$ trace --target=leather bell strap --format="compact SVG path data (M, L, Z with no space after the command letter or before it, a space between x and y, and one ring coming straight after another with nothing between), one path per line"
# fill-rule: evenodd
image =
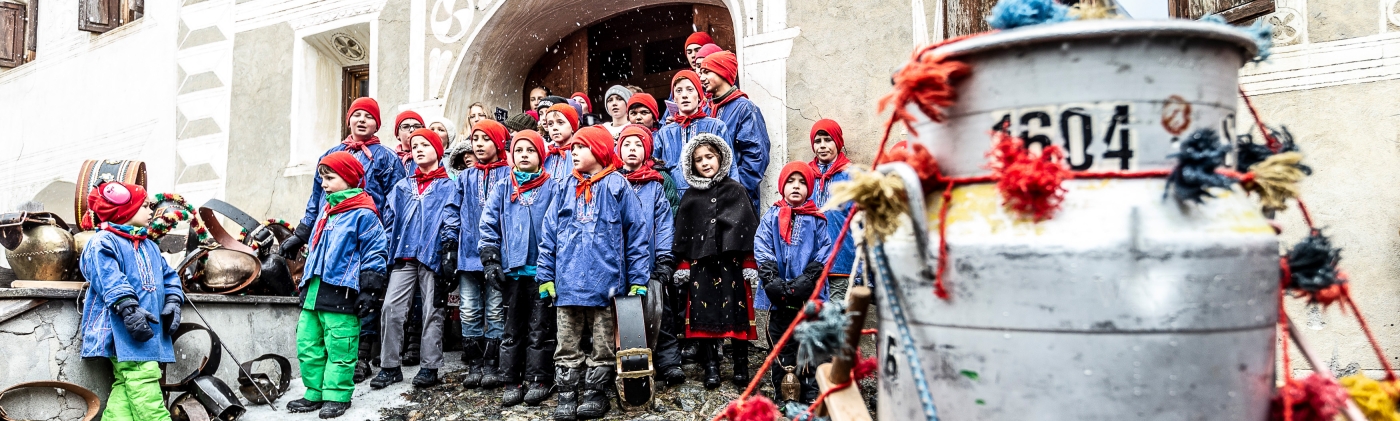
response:
M261 261L258 260L256 251L235 239L225 230L215 214L216 210L212 208L201 206L198 210L198 217L215 242L215 248L236 251L250 259L252 270L247 278L242 280L235 287L215 292L219 294L232 294L240 291L256 282L261 274ZM177 273L188 288L189 283L195 278L191 267L202 260L211 249L206 246L199 246L188 250L188 254L177 269ZM224 203L212 199L211 202ZM192 236L191 241L196 242Z
M262 394L274 402L288 390L291 382L292 370L291 362L286 358L276 354L269 353L243 363L239 375L240 392L248 401L258 404L268 403ZM279 369L278 382L275 390L260 390L260 385L268 385L273 384L267 373L260 373L252 374L255 363L265 360L270 360L276 362Z
M196 330L203 331L208 335L211 348L199 365L196 370L175 383L166 383L162 375L161 390L168 392L186 391L193 380L198 377L208 375L214 375L220 366L222 353L221 342L217 334L213 331L199 324L186 322L180 324L180 326L172 337L172 344L185 334Z
M645 378L654 377L653 352L648 348L644 296L619 296L614 298L616 344L619 349L616 353L616 365L617 375L622 381L622 386L618 390L623 402L633 406L643 406L654 397L654 381Z
M2 401L5 394L18 389L31 388L57 388L77 395L83 399L87 406L83 421L91 421L97 417L101 409L102 403L96 394L89 390L75 384L61 381L35 381L17 384L9 387L0 392L0 401ZM7 421L18 421L9 417L2 406L0 406L0 420Z

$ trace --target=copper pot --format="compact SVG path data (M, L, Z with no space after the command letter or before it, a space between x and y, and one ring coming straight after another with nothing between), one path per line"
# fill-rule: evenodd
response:
M78 254L75 249L73 236L67 232L67 225L58 217L46 212L10 214L0 218L0 229L6 230L6 258L19 280L66 281L77 279L77 264Z

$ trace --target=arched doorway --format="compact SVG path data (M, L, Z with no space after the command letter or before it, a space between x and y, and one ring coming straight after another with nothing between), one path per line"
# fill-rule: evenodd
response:
M689 68L683 49L684 39L696 30L711 33L717 45L727 50L734 50L734 33L729 11L723 7L703 4L681 4L649 7L625 12L575 31L548 48L527 74L518 106L523 110L528 103L529 90L542 85L561 97L576 92L585 92L597 109L592 112L602 115L602 99L607 88L614 85L635 86L659 99L667 97L671 78L680 70Z

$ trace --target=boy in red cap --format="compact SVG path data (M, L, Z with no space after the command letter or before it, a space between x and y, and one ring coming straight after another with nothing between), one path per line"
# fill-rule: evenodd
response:
M420 342L422 367L412 381L415 387L429 387L438 384L437 370L442 367L442 329L447 290L457 282L455 278L459 216L460 191L457 183L448 178L446 168L439 164L444 148L436 133L428 129L418 129L410 135L412 158L416 167L414 175L397 183L383 212L383 219L389 240L389 256L393 263L382 309L385 324L381 351L382 369L371 383L371 388L378 389L403 380L401 369L405 320L416 291L434 302L421 305L422 331Z
M630 124L635 124L643 126L653 133L660 126L657 124L659 115L657 102L652 95L644 93L636 93L629 98L626 105L627 119Z
M551 105L542 113L540 122L545 131L548 142L544 167L545 171L554 174L562 175L571 173L574 165L570 153L570 149L565 145L580 127L578 111L568 104L561 103Z
M554 383L553 356L556 346L556 313L548 300L539 296L536 280L538 251L545 214L555 192L556 176L543 171L542 162L546 145L539 133L532 130L522 130L513 137L509 155L513 165L512 176L498 181L492 186L481 217L479 247L487 283L504 285L503 302L505 325L500 347L497 376L505 387L501 400L502 406L509 407L523 402L535 407L548 398Z
M392 150L382 145L375 135L381 123L379 106L373 98L362 97L353 101L346 116L346 123L350 133L341 143L329 149L321 158L340 151L350 153L361 165L363 174L363 189L372 199L376 208L382 208L393 185L406 175L403 164ZM308 199L304 214L292 236L283 242L280 247L282 255L290 260L300 259L303 247L309 241L313 225L318 218L326 203L323 181L318 169L313 178L311 194ZM377 348L379 327L378 311L364 318L359 361L356 366L355 380L362 381L372 374L370 363Z
M668 123L655 133L655 144L654 157L665 164L675 181L679 195L683 196L689 186L681 169L682 149L697 135L705 133L713 134L719 137L732 149L734 145L734 139L722 120L708 117L703 109L704 103L703 86L698 74L688 70L681 70L672 80L672 94L679 107L679 113L672 122ZM734 177L737 170L731 170L729 176Z
M743 184L757 207L759 196L759 186L769 164L769 150L770 142L764 118L760 109L736 86L738 82L738 59L732 52L722 51L708 55L702 64L699 73L706 91L712 98L708 116L724 121L726 131L732 138L731 145L736 156L736 180Z
M620 294L645 295L652 268L650 257L652 238L650 228L652 215L646 212L625 178L616 172L621 164L615 154L611 135L600 127L584 127L569 141L575 166L570 176L561 179L543 223L536 278L542 295L556 298L559 347L554 356L559 394L554 419L564 420L601 418L609 410L608 393L616 369L613 345L615 340L613 297ZM590 326L592 331L592 351L582 349L582 334ZM581 400L576 394L581 385L584 391Z
M769 343L775 343L803 308L811 294L830 254L832 243L827 231L828 222L815 203L810 199L815 173L806 162L794 161L782 167L778 192L781 198L771 206L762 218L755 237L754 254L759 266L759 281L754 303L756 309L769 311L769 322L767 332ZM779 366L770 372L770 379L779 398L786 401L801 401L810 404L820 391L813 374L815 367L797 367L797 345L790 341L779 353ZM800 379L800 395L782 395L782 379L788 373L796 373ZM819 296L823 301L827 300L826 288Z
M698 70L699 65L696 61L696 56L699 50L706 44L713 44L712 38L708 33L702 32L694 32L685 40L684 50L689 64L692 69Z
M362 189L366 172L356 157L347 152L337 151L321 159L317 169L326 197L324 207L315 222L305 266L298 289L301 293L302 309L297 328L297 347L302 379L307 389L303 398L287 403L288 412L309 412L320 408L320 419L342 416L349 407L354 388L354 376L362 319L379 310L378 302L386 288L387 240L374 200Z
M504 287L484 277L483 260L499 260L499 256L485 256L479 254L480 219L492 186L511 177L511 170L505 157L508 132L504 125L492 120L483 120L473 127L470 139L473 145L477 162L459 176L461 199L461 220L458 250L457 272L459 277L460 315L463 343L463 360L468 366L468 372L462 379L465 388L485 387L492 388L500 386L496 371L499 346L504 327L504 315L502 309L502 292Z
M818 208L824 207L831 196L831 187L833 183L847 181L851 178L847 168L850 162L844 150L844 139L842 129L836 121L829 119L821 119L812 126L809 137L815 158L809 163L814 172L814 178L811 189L812 199ZM855 256L854 236L847 235L843 241L840 252L836 256L828 278L831 296L836 300L844 300ZM848 214L850 204L826 211L828 237L834 242L839 235Z
M162 379L161 364L176 362L171 336L180 324L180 314L184 296L179 278L161 255L157 245L146 238L148 224L154 211L145 205L146 193L142 186L117 182L107 182L91 190L86 199L97 224L97 232L84 249L79 262L80 270L90 286L84 297L81 326L82 338L81 356L85 358L105 358L111 360L115 379L102 420L171 420L170 413L165 409L160 384Z
M403 164L405 169L405 176L412 174L414 165L412 157L411 144L412 133L417 130L425 127L422 117L417 113L409 109L398 114L395 120L394 130L396 139L399 140L399 144L395 146L395 152Z

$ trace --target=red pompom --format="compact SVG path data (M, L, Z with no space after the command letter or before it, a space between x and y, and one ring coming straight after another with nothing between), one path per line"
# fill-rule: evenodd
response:
M922 181L923 193L928 194L936 190L938 186L942 181L942 174L937 160L924 145L917 143L899 142L881 157L876 165L892 162L903 162L911 166Z
M957 82L971 73L971 67L965 63L948 59L942 55L936 55L931 52L936 45L917 50L911 60L893 76L894 91L881 99L880 110L882 111L887 107L894 107L892 120L904 122L911 133L916 132L911 125L917 118L905 107L911 103L933 122L942 122L946 117L942 109L951 106L956 99L956 91L953 86ZM963 38L954 38L939 44L954 42Z
M776 405L770 400L763 396L759 395L750 398L745 401L734 400L730 402L721 416L732 421L774 421L778 416L778 411Z
M1289 421L1331 421L1342 412L1350 398L1348 392L1333 379L1329 377L1317 374L1313 374L1301 380L1288 381L1279 391L1279 395L1274 398L1271 410L1271 419ZM1291 405L1293 416L1291 420L1284 420L1282 404L1282 398L1286 394Z
M853 369L853 378L856 380L860 380L871 376L875 373L878 366L877 358L873 356L859 360Z
M988 154L992 161L990 167L998 176L997 188L1001 191L1006 206L1019 213L1031 216L1036 221L1041 221L1049 218L1058 208L1063 199L1066 190L1062 186L1063 179L1068 178L1069 172L1062 164L1063 153L1057 145L1044 146L1038 156L1033 156L1025 146L1023 140L1011 136L1005 132L999 130L994 132L995 145Z

